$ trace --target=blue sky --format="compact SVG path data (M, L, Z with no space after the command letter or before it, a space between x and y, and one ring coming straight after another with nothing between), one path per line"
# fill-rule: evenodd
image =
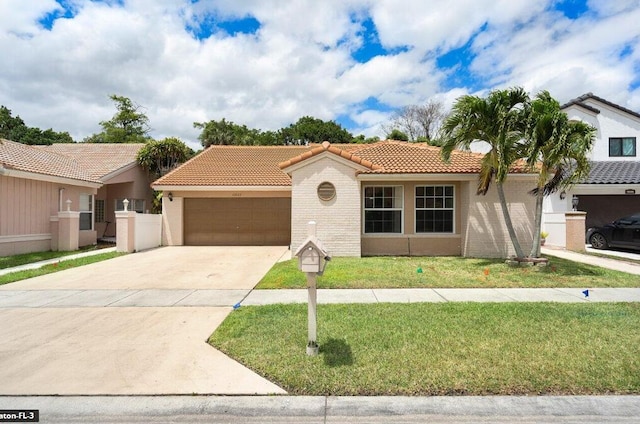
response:
M108 98L110 94L126 95L145 108L155 137L177 136L196 147L197 133L192 123L224 118L253 128L278 129L306 115L335 120L356 134L385 136L381 128L398 108L437 99L449 107L461 94L484 94L493 89L518 85L533 93L546 89L562 102L590 91L633 110L640 110L640 0L532 0L524 2L508 0L324 0L276 0L269 2L258 0L41 0L37 1L3 0L0 4L0 47L11 65L0 68L0 102L31 125L69 132L78 140L99 130L99 122L112 117L114 109Z

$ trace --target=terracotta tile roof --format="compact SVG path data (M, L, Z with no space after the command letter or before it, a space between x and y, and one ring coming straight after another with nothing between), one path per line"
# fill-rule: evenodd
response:
M61 143L47 146L38 146L38 148L73 158L79 165L87 171L92 178L99 179L106 176L135 162L138 151L145 145L140 143L135 144L119 143L114 144L102 143Z
M311 147L301 146L211 146L204 151L187 162L156 181L151 185L156 186L168 185L173 186L291 186L290 177L278 167L278 163L308 151Z
M376 173L395 174L404 173L427 174L450 173L478 173L481 165L482 154L456 151L452 152L450 163L445 163L441 157L441 149L424 143L412 143L396 141L384 141L363 147L362 149L355 151L355 154L380 166L381 169L373 171L364 171L364 173Z
M283 169L290 166L327 151L343 158L370 169L371 170L381 170L380 166L376 165L370 161L363 159L348 151L348 150L357 151L357 148L347 148L334 146L327 142L323 142L321 145L313 147L305 152L295 157L289 159L278 164L279 168Z
M443 163L440 154L440 148L421 143L413 143L394 141L383 141L371 144L333 145L327 142L320 145L302 146L212 146L200 154L152 184L156 186L291 186L290 177L282 170L326 151L367 168L359 172L367 174L473 174L479 172L483 155L469 152L453 151L450 163ZM525 164L521 163L511 171L519 174L526 172Z
M89 182L97 183L101 182L84 169L77 161L72 158L49 150L2 139L0 142L0 163L4 168L33 173L51 176L67 178Z
M441 158L441 149L424 143L413 143L389 140L370 144L334 145L325 142L321 147L316 147L311 151L282 163L278 166L283 168L299 162L313 155L328 151L346 158L363 165L370 169L360 172L367 174L438 174L442 173L463 174L479 173L481 166L481 161L484 155L476 153L457 151L452 152L450 160L447 164ZM526 171L525 164L521 162L513 168L512 172L521 173Z

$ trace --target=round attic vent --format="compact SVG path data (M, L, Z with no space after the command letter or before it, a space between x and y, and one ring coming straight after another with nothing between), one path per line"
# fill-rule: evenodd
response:
M335 188L333 184L329 182L323 182L318 186L317 190L318 196L321 200L326 201L332 200L335 195Z

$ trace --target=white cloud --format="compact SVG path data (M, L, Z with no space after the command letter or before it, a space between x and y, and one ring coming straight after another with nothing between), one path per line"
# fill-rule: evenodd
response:
M109 119L115 111L108 95L123 94L146 108L155 137L178 136L196 145L197 132L191 123L224 118L256 128L278 129L306 114L329 120L345 114L357 124L352 132L381 136L376 128L389 117L387 112L362 109L362 102L371 97L394 108L439 97L448 107L459 96L474 90L466 87L444 88L445 70L437 68L436 56L466 43L477 33L473 46L476 56L470 71L490 81L478 94L499 86L522 85L531 90L548 89L563 101L589 91L636 109L640 106L640 90L629 90L629 84L638 78L640 55L640 8L637 1L590 1L591 12L574 21L548 9L551 0L524 2L508 0L407 1L375 0L301 0L261 1L207 0L192 4L189 0L127 0L123 4L74 0L74 19L57 19L51 31L42 28L37 20L61 7L54 1L3 0L0 4L0 47L6 63L0 70L0 102L31 125L69 132L78 140L99 130L98 122ZM261 23L256 33L231 36L219 31L206 40L198 40L184 27L201 22L206 16L226 20L251 16ZM362 44L360 21L370 15L385 47L410 46L410 50L357 63L350 54Z

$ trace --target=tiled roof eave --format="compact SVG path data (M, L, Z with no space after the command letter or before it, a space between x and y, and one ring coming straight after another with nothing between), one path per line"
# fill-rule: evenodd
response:
M19 169L5 165L0 164L0 175L11 177L35 180L41 181L61 183L73 185L87 186L89 187L98 188L103 185L102 181L95 179L83 179L45 173Z
M153 183L152 187L157 190L162 191L167 191L171 190L178 191L227 191L231 192L236 191L291 191L291 184L285 185L257 185L259 184L251 185L248 184L244 185L226 185L204 184L200 185L192 184L159 184Z

